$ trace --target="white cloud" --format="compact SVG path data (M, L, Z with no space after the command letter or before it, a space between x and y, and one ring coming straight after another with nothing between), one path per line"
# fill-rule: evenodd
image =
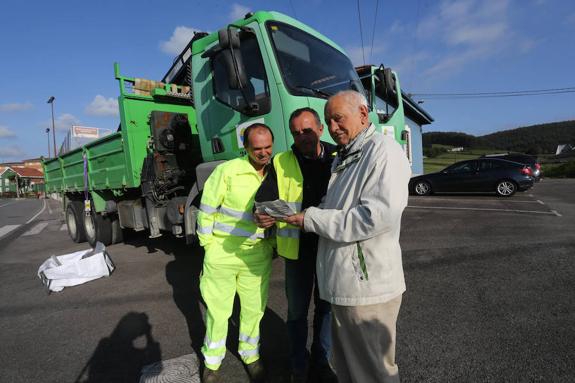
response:
M359 66L364 65L364 56L365 58L365 64L372 64L377 65L380 63L377 58L377 56L385 52L386 48L385 44L379 43L381 44L375 44L372 50L371 46L364 46L362 51L362 46L352 46L345 49L354 66Z
M392 69L401 75L402 79L402 85L408 85L408 79L413 79L416 75L418 71L420 64L430 59L430 54L424 51L420 51L413 54L408 55L404 56L397 62L392 64Z
M172 55L179 55L192 38L195 32L200 31L197 29L184 26L177 26L173 32L169 40L160 42L160 49L165 53Z
M92 102L85 108L85 112L89 115L100 116L119 116L118 107L118 103L117 99L113 98L106 98L101 95L96 95Z
M80 120L73 115L68 113L64 113L56 118L54 122L57 131L67 131L74 125L79 125L81 124ZM48 128L52 129L52 122L53 121L49 120L40 125L44 128Z
M248 7L235 3L233 4L232 5L232 10L230 11L229 16L230 20L235 21L235 20L244 18L245 14L246 14L252 10Z
M504 52L518 51L524 53L531 49L535 44L527 38L522 38L516 33L512 29L508 19L511 11L509 0L444 0L437 11L422 20L416 31L416 36L432 45L438 45L437 51L447 52L434 61L430 62L426 71L426 75L450 72L455 73L461 70L470 62L485 60Z
M23 111L28 110L32 108L32 104L30 103L9 103L7 104L0 104L0 112L10 112Z
M25 156L25 152L20 149L19 147L14 146L10 146L8 147L0 147L0 158L4 161L7 159L20 159Z
M506 23L499 23L480 25L468 25L462 26L453 34L448 35L446 39L450 45L467 45L471 46L487 44L489 42L495 41L503 37L506 31L507 27Z
M0 139L3 138L9 138L14 137L16 136L14 132L7 127L5 126L1 126L0 124Z

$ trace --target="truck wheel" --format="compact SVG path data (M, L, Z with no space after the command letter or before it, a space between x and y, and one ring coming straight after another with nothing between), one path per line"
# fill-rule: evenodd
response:
M78 201L69 201L66 211L66 216L65 216L68 233L73 241L77 243L85 242L86 238L83 220L83 214L82 203Z
M112 244L120 243L123 242L123 231L120 225L120 222L118 216L113 216L111 226L112 224Z
M105 217L99 213L92 210L90 216L84 215L84 223L86 238L89 244L93 247L95 247L96 243L100 242L107 246L112 243L112 222L109 216Z

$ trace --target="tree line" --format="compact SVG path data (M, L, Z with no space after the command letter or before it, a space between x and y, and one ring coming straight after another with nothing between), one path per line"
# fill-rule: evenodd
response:
M447 145L457 147L463 147L467 149L483 149L487 148L505 151L525 153L535 155L547 153L555 153L557 146L561 144L575 144L575 120L540 124L512 129L481 136L476 136L460 132L427 132L423 134L423 146L428 152L433 144Z

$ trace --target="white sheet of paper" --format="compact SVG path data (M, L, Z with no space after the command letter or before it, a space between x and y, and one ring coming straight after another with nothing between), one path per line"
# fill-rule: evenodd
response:
M273 201L255 202L256 212L260 213L264 213L274 218L284 218L296 214L288 204L282 200L278 199Z

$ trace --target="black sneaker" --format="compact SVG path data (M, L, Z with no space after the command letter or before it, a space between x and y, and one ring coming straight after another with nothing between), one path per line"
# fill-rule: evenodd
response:
M218 371L216 370L209 369L208 367L204 367L204 370L202 374L202 383L216 383L220 382Z
M251 382L256 383L264 383L266 380L266 375L265 370L263 364L261 361L262 360L258 360L254 362L246 365L246 368L251 381Z

